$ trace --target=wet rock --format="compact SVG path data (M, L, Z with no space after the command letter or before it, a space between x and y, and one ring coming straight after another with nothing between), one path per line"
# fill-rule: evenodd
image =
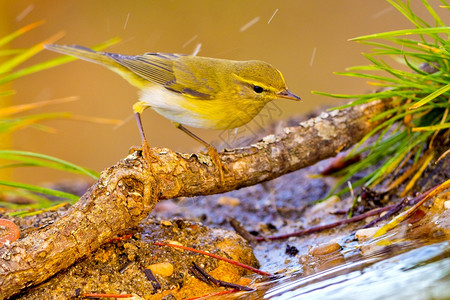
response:
M370 228L366 228L357 230L355 234L356 239L359 241L364 241L372 238L374 235L379 229L378 227L372 227Z
M147 266L147 268L151 270L155 275L160 275L164 277L168 277L172 275L174 271L174 268L172 264L168 262L164 262L162 263L158 263Z
M318 245L310 249L309 253L314 256L317 256L328 255L338 251L342 248L341 247L338 243L334 242L330 242L332 243L329 243Z

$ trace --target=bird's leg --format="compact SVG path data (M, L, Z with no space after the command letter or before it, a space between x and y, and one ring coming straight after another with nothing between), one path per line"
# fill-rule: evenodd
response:
M142 144L142 155L145 160L150 164L152 161L157 160L151 153L150 148L147 141L142 124L141 117L141 113L149 106L144 102L138 102L133 105L133 109L136 119L141 138Z
M214 165L218 168L221 182L222 184L224 181L224 176L223 171L225 170L226 172L226 167L224 166L220 160L219 154L218 153L216 149L211 145L202 139L186 128L181 124L174 122L173 122L176 128L180 129L181 130L195 140L206 147L208 151L208 155L210 156L212 160Z

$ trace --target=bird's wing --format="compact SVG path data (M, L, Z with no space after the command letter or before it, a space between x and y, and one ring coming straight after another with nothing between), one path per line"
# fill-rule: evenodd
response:
M178 59L183 56L178 54L160 53L147 53L143 55L131 56L109 53L105 53L111 58L137 75L149 81L162 86L172 91L184 94L192 98L203 99L211 99L214 97L209 93L205 93L205 89L197 85L189 85L181 80L178 81L174 70Z
M164 86L174 81L175 77L173 71L173 65L172 60L167 58L167 56L155 53L135 56L124 55L112 53L104 53L119 64L128 69L137 75L156 84Z

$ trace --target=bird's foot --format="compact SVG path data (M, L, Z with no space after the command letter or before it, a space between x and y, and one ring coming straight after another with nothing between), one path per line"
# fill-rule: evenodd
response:
M142 145L140 146L132 146L129 150L129 152L130 154L137 151L140 151L143 158L146 163L150 166L153 165L151 164L159 161L159 160L154 154L151 150L147 141L148 140L144 140Z
M142 150L142 156L144 159L148 164L149 166L153 165L151 164L159 161L159 160L153 153L150 148L148 143L146 139L143 142L141 152Z
M213 146L209 145L207 148L208 150L208 154L210 157L213 163L217 168L219 172L220 182L223 186L224 182L224 172L228 172L228 170L225 165L221 162L219 155L217 151Z

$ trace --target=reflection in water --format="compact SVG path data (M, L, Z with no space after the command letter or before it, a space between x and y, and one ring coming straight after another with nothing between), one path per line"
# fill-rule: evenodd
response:
M243 294L237 298L244 299L252 298L277 299L391 299L450 299L450 243L446 241L403 252L405 248L398 250L404 253L375 253L368 257L361 258L327 270L305 277L300 273L295 273L287 278L285 277L275 282L266 283L259 287L257 292Z

